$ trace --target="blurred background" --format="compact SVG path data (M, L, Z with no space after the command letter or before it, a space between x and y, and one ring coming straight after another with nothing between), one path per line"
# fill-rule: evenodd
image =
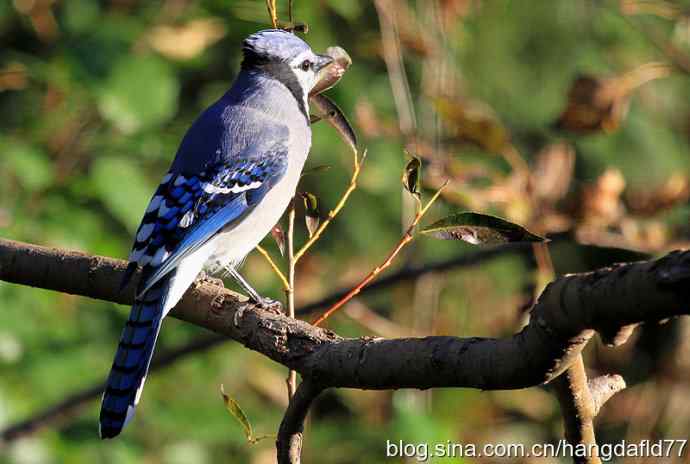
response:
M399 181L409 153L422 159L425 199L448 178L452 182L426 218L426 224L453 211L470 210L496 214L554 238L550 247L496 255L472 265L426 274L362 297L328 320L328 327L345 336L377 335L389 337L413 335L505 336L520 328L534 296L553 276L661 254L690 242L690 1L630 0L428 0L424 1L294 0L294 18L310 25L305 39L318 51L335 44L348 50L355 63L329 95L344 110L369 153L358 190L325 235L298 266L297 301L299 307L352 285L386 256L414 214L414 202ZM170 162L185 131L200 111L225 92L240 68L242 38L269 25L264 0L4 0L0 10L0 237L125 259L146 204ZM94 400L50 425L0 447L0 463L274 463L273 438L249 446L238 423L227 413L219 393L220 384L242 405L257 434L275 434L286 404L285 369L229 341L181 358L150 377L136 419L119 439L102 443L97 436L98 403ZM386 441L541 444L562 438L559 406L548 387L502 392L448 389L392 392L330 391L315 404L306 435L304 461L327 463L383 462ZM129 307L0 282L0 429L30 417L71 394L104 382ZM621 373L630 386L606 405L595 422L599 443L686 438L690 425L690 321L686 318L640 329L626 345L613 351L592 339L584 358L590 374ZM304 178L300 188L318 196L322 216L335 205L350 179L351 151L324 122L314 125L314 140L308 166L332 166ZM474 254L472 245L418 237L388 272ZM263 295L282 297L280 283L262 256L253 252L244 266L245 275ZM157 345L159 354L209 335L201 329L169 318ZM307 239L302 212L298 210L297 244ZM263 243L282 267L286 265L269 236ZM286 19L287 1L278 1L281 18ZM632 459L617 462L658 462Z

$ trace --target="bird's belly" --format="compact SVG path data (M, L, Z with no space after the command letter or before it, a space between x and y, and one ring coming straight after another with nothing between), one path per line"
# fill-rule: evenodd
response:
M249 252L253 250L278 222L295 193L296 188L302 169L289 169L281 180L271 189L250 214L228 230L222 231L214 238L214 251L206 263L205 267L212 272L216 272L228 265L233 266L239 265Z

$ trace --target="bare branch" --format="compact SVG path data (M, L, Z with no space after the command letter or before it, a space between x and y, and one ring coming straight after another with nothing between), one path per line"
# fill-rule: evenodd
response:
M414 219L392 251L389 254L383 263L375 268L351 290L329 308L313 322L313 325L318 326L332 314L357 295L382 272L389 267L400 252L405 246L413 240L414 236L414 232L419 222L436 200L447 185L447 181L434 195L424 207L417 212Z
M657 321L690 312L687 302L690 295L690 252L672 252L659 260L619 265L589 273L569 275L553 282L544 291L533 309L530 323L519 334L503 339L440 336L389 340L369 338L345 339L331 332L248 303L245 298L223 288L206 283L195 284L171 313L175 317L225 335L300 373L302 377L318 379L323 387L347 387L369 389L455 387L490 389L517 389L551 381L571 365L596 330L614 340L623 327L642 322ZM132 291L119 293L116 288L126 265L121 261L2 241L0 245L0 279L125 303L131 303Z
M588 452L584 455L575 454L573 458L574 464L602 464L597 452L593 421L596 414L594 402L588 384L586 373L581 353L566 371L554 381L554 386L562 411L565 430L565 439L574 446L584 446Z
M594 414L597 415L603 406L612 396L626 388L626 383L622 376L618 375L602 375L588 381L589 390L590 390L594 406Z
M77 414L86 403L97 398L102 392L102 384L97 384L69 395L66 399L42 410L27 419L9 426L0 432L0 443L31 434L44 427L61 423ZM436 263L404 269L386 276L363 289L362 293L370 293L390 287L404 281L414 279L431 272L441 272L461 267L472 266L508 253L529 251L528 244L515 243L496 248L483 250ZM0 256L5 256L7 260L18 253L22 255L20 262L32 256L45 256L37 261L45 263L45 258L62 259L67 255L73 256L69 262L79 259L88 261L96 259L83 254L48 249L15 242L0 240ZM169 352L159 353L152 364L151 372L183 358L206 351L220 343L231 339L218 335L214 335L196 340ZM344 292L334 294L298 310L297 312L306 314L332 303L343 296ZM119 261L103 258L93 270L94 274L108 272L107 263L115 263ZM105 277L99 280L110 286L117 285L117 277L121 274L114 273L115 277L110 284ZM16 272L5 270L6 274L2 274L2 259L0 259L0 275L19 277ZM102 294L103 290L94 289L94 294Z
M358 178L360 174L362 165L366 159L367 151L365 150L360 158L357 151L353 151L353 171L350 182L347 188L344 192L335 208L329 212L328 216L324 219L308 241L295 253L294 260L296 264L304 255L320 238L324 231L346 204L350 196L357 187Z
M323 391L312 381L306 378L299 386L291 398L290 402L280 426L276 442L278 460L278 464L300 464L301 460L302 441L304 426L304 422L313 400Z

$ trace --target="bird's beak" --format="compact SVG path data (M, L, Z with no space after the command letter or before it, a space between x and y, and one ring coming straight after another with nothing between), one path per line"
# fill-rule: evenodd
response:
M315 64L315 68L317 72L318 72L325 68L329 65L334 62L334 58L330 56L322 54L317 54L317 61Z

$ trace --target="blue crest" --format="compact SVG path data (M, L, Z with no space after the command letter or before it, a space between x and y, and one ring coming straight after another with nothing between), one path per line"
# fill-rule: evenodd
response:
M253 64L259 63L263 63L271 61L288 62L303 52L311 50L308 44L294 34L283 30L274 29L260 31L253 34L246 38L243 43L243 50L246 62Z

